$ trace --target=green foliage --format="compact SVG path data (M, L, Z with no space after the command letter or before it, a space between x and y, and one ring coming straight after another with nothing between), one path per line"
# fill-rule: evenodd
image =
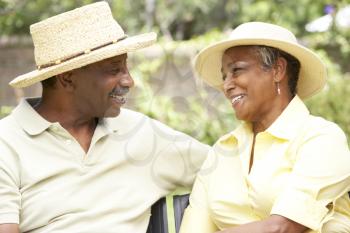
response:
M308 105L312 113L316 115L322 116L327 119L336 123L344 130L348 138L348 142L350 143L350 116L349 118L350 110L350 106L347 100L350 92L350 77L345 78L335 77L334 76L334 80L330 81L325 91L314 97L312 100L308 101Z
M325 53L321 53L323 61L325 61L328 68L328 76L329 76L326 88L320 93L310 99L306 102L312 114L321 116L325 118L338 124L345 132L347 136L350 145L350 106L348 102L350 90L350 74L342 75L341 70L341 66L337 64L332 63Z
M233 111L225 99L219 94L201 86L197 87L193 95L183 96L167 96L168 90L161 92L154 86L161 81L158 77L162 71L170 66L188 67L189 58L178 54L182 47L191 49L193 56L202 48L209 44L222 39L231 29L244 22L251 21L262 21L274 23L284 26L293 31L302 43L315 50L322 56L329 69L329 78L326 90L306 102L313 114L320 115L339 124L347 134L350 141L350 106L347 101L350 90L350 42L350 30L344 30L333 26L329 31L321 33L310 33L305 30L305 24L323 15L325 5L332 3L338 10L348 4L349 0L339 0L330 2L329 0L300 0L296 1L284 0L184 0L135 0L131 1L119 0L109 0L114 15L128 34L132 35L152 30L158 32L160 44L164 51L162 56L150 59L146 59L136 54L130 58L134 59L132 70L136 85L132 100L130 104L135 108L199 139L211 144L221 135L234 128L237 123L233 116ZM29 25L48 17L95 1L91 0L0 0L0 29L1 35L21 35L29 33ZM0 118L9 113L11 108L1 107ZM178 75L183 75L180 68Z
M69 10L73 9L78 6L81 6L93 2L93 0L79 0L75 1L67 0L0 0L0 30L4 36L4 34L13 35L21 35L29 33L29 26L32 24L49 17L63 12Z
M6 116L11 113L11 112L13 108L14 107L8 106L0 106L0 119Z
M216 31L211 31L209 33L184 42L161 42L163 48L168 48L166 55L150 60L139 57L134 62L139 65L132 68L133 72L132 74L136 81L136 86L134 108L177 129L195 137L200 140L209 144L213 144L220 136L234 129L238 123L234 116L234 112L226 99L219 93L200 86L192 96L180 98L178 96L174 97L168 93L162 94L157 94L154 87L151 84L152 78L166 63L170 56L173 62L176 63L184 58L174 56L179 45L189 48L197 47L194 51L222 38L223 34ZM312 114L323 117L338 124L346 132L350 144L350 106L346 100L350 91L350 75L343 75L341 65L334 63L324 50L320 49L316 51L322 58L328 68L329 77L327 81L327 86L323 91L306 102ZM181 83L176 84L181 87Z
M135 70L131 73L136 81L136 86L133 95L134 97L133 108L165 123L171 127L186 133L200 140L209 144L213 144L221 135L235 128L237 123L231 108L227 101L223 100L223 96L211 96L209 92L203 88L199 90L191 96L185 97L176 95L174 96L170 96L166 94L157 94L154 88L150 85L149 78L149 71L138 69ZM153 67L151 66L144 65L150 62L144 60L140 67ZM165 65L164 59L161 65Z

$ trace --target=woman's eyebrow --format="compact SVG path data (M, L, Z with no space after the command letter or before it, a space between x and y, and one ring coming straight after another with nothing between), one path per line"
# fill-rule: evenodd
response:
M232 67L230 66L234 65L234 62L230 62L225 65L226 69L228 67ZM223 72L224 66L224 64L221 69L222 73Z

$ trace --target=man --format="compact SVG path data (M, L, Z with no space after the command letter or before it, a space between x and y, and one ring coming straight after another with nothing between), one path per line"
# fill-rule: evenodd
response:
M113 17L107 2L98 2L50 18L31 26L31 32L35 48L36 70L18 77L10 83L13 87L25 87L41 81L43 86L42 98L24 99L9 116L0 121L0 232L12 233L19 232L91 232L142 233L146 232L150 214L150 206L156 201L179 186L191 186L196 173L205 157L208 147L193 139L139 113L120 108L125 103L127 91L133 86L133 80L129 73L127 65L127 53L151 45L156 39L154 32L128 38Z

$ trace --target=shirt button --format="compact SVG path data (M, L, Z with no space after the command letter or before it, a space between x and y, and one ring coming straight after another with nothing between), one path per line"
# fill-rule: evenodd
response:
M68 139L66 141L65 139L65 144L68 145L70 145L72 142L72 140Z
M52 126L52 130L55 132L59 131L58 130L58 127L56 126Z

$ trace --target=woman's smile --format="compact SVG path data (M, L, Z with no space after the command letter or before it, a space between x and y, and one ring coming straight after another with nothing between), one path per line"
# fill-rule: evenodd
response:
M231 100L232 107L235 109L239 107L239 105L243 104L243 102L246 96L245 94L238 94L240 95L235 95Z

